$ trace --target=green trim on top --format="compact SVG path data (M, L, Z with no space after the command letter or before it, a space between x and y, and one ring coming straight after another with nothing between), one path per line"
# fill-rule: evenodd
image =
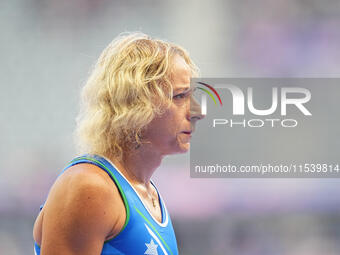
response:
M162 242L166 247L169 252L173 255L172 251L171 250L163 238L159 233L157 230L152 224L143 214L135 205L134 208L141 216L148 224L154 231L160 239Z
M90 159L84 156L80 156L73 159L73 160L68 163L67 167L74 162L81 159Z
M69 163L70 164L74 163L76 161L85 159L96 163L103 167L106 171L107 170L110 175L114 180L118 188L120 193L122 196L123 200L126 210L126 219L124 224L121 230L118 234L111 238L105 241L104 243L108 242L112 240L116 237L124 230L128 223L130 218L130 212L129 205L127 199L119 182L115 176L111 171L110 169L109 169L103 164L99 161L95 159L88 157L79 157L77 158L76 158Z

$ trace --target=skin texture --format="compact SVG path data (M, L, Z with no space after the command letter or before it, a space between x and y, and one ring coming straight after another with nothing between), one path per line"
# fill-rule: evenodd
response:
M191 132L195 124L191 117L190 106L191 93L189 92L190 86L191 71L182 57L176 56L174 59L174 63L172 81L174 91L173 94L174 96L172 105L163 115L156 118L150 123L146 132L144 135L145 140L150 141L154 150L159 154L164 155L187 152L190 147L190 135L182 132L186 131ZM199 112L199 105L196 103L196 112ZM195 115L197 118L202 116Z
M60 176L53 185L50 191L44 207L38 216L34 226L33 235L35 240L41 247L41 255L52 255L56 254L71 255L79 254L86 255L100 254L105 240L112 238L120 232L126 219L126 213L123 201L117 188L107 174L96 166L89 164L80 164L72 167ZM188 152L190 145L190 140L196 121L204 117L200 113L200 105L193 101L189 102L192 97L190 87L191 72L183 58L176 55L173 60L172 81L174 92L173 101L170 108L161 116L156 117L148 126L143 134L142 140L147 141L140 148L125 152L122 162L112 158L108 155L104 155L113 162L134 187L153 216L160 222L162 217L157 193L150 181L151 176L160 164L164 156L171 154ZM158 201L154 207L152 200Z
M125 209L123 202L115 185L112 185L112 181L108 175L103 171L95 166L88 164L80 164L68 169L64 174L60 176L52 187L49 194L45 205L38 217L34 227L34 237L37 243L41 245L41 254L100 254L104 240L108 239L118 233L123 226L126 218Z

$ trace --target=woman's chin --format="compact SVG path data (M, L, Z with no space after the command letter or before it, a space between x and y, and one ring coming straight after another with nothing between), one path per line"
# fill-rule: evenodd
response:
M186 142L188 143L181 143L179 147L178 153L185 153L189 151L190 149L190 142Z

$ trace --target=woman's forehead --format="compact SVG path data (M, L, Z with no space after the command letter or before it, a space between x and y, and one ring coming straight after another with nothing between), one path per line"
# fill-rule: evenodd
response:
M186 88L190 87L190 79L192 75L192 72L189 66L185 61L183 57L176 55L173 61L172 74L173 90L177 89Z

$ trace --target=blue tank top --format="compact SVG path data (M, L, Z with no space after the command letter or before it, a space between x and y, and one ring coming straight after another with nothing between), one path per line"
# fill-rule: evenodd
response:
M128 181L117 169L114 165L104 158L96 155L86 155L74 159L64 169L62 173L71 166L82 163L88 163L96 165L107 173L111 178L118 189L124 202L126 213L126 221L120 233L113 238L104 242L101 255L136 255L140 254L153 255L178 255L177 242L169 214L161 197L157 189L162 215L162 223L158 222L150 213L146 206L143 203L139 195ZM35 242L34 249L36 255L40 255L40 247Z

